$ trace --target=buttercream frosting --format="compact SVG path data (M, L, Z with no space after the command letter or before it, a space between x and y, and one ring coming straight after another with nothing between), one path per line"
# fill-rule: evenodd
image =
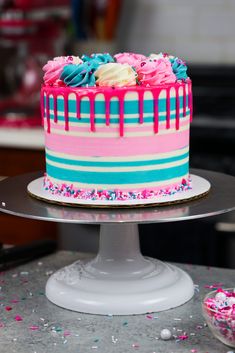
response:
M96 61L91 61L93 62L87 62L77 65L70 65L64 66L63 70L60 77L67 86L76 87L82 87L95 86L95 78L94 73L99 65Z
M109 64L102 65L96 70L95 75L97 79L96 84L100 86L119 86L117 87L126 86L134 86L136 85L136 81L137 75L135 71L129 64L113 63L107 63Z
M160 84L167 84L179 81L184 81L188 80L187 69L185 62L177 57L164 53L151 53L148 57L141 54L124 52L112 56L108 53L95 53L88 56L84 54L81 58L77 56L65 56L57 57L50 61L43 67L44 73L44 82L46 86L69 86L73 87L108 86L118 87L138 85L139 84L146 86L152 86Z
M90 62L95 60L98 64L104 64L112 62L114 62L114 60L112 56L108 53L95 53L90 56L84 55L82 57L83 62Z
M177 57L170 57L169 59L171 63L173 71L176 76L177 80L186 80L188 78L187 71L187 67L185 62Z
M172 69L171 64L169 60L165 58L160 58L158 59L148 59L140 62L139 66L136 69L138 76L139 83L146 86L158 85L159 84L173 83L176 81L176 77Z
M141 54L131 53L123 52L125 53L119 53L113 56L115 57L116 62L124 64L124 63L128 63L131 66L135 68L139 65L140 62L147 59L147 57L146 56Z
M60 76L63 70L64 66L72 64L77 65L83 62L82 61L78 56L59 56L61 57L56 57L52 60L49 60L46 65L43 66L43 70L45 73L43 79L44 77L44 82L46 85L50 85L57 86L63 85L63 81L61 81Z

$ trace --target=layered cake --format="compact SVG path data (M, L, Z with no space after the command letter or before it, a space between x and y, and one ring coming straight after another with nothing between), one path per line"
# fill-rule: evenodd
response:
M192 115L192 90L191 81L187 75L187 66L181 59L167 54L151 54L147 56L131 53L120 53L113 56L106 53L81 56L55 57L44 66L44 83L41 90L41 107L45 131L46 171L44 179L44 188L50 193L75 199L94 201L101 200L127 202L134 199L147 200L162 198L180 192L187 192L191 187L189 172L189 132Z

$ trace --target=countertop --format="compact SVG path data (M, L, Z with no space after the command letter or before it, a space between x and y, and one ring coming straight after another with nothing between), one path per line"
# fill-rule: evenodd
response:
M89 353L93 352L112 353L127 353L131 352L156 353L225 353L233 350L224 345L214 338L206 325L201 313L201 300L209 290L208 286L212 286L221 281L225 287L230 287L234 284L235 270L203 267L199 266L177 264L190 274L195 284L195 295L189 302L177 308L162 312L143 315L123 316L115 316L111 315L104 316L84 314L66 310L56 306L48 301L44 293L46 282L50 274L64 266L69 264L78 259L84 258L88 255L78 253L61 251L33 262L20 266L8 271L0 273L0 313L0 353L7 353L15 352L20 353L48 353L54 352ZM160 333L163 328L169 328L174 336L170 341L160 340ZM188 338L183 340L178 337L185 334Z
M21 148L32 149L44 149L44 133L42 128L41 127L33 128L10 128L0 127L0 146L3 147Z

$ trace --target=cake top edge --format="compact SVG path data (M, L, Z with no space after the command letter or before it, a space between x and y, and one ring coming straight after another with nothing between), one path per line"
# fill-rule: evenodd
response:
M76 88L90 88L99 87L106 88L141 87L168 86L169 84L180 83L190 81L187 72L187 66L185 62L177 57L164 53L157 54L153 53L147 56L141 54L124 52L116 54L112 56L108 53L96 53L89 56L85 55L80 56L60 56L48 61L43 67L44 75L44 87L56 87L63 88L67 87Z

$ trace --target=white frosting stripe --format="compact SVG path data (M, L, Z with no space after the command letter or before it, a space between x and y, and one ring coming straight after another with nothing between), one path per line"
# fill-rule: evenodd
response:
M141 166L137 166L129 167L131 166L123 167L98 167L84 166L70 165L62 163L60 163L52 161L48 158L46 158L47 165L50 165L58 168L75 171L97 172L105 173L106 172L110 173L123 172L147 171L154 170L161 170L183 165L188 162L189 158L190 157L186 157L186 158L176 161L168 163L164 163L151 165Z
M117 184L106 184L102 185L102 189L119 189L121 188L122 190L129 189L127 190L133 189L144 188L149 189L147 188L162 186L162 187L176 183L178 183L182 181L182 179L187 179L188 177L188 173L184 175L177 178L169 179L165 181L153 182L147 183L149 182L145 182L142 184L121 184L123 185ZM96 184L76 183L77 182L66 181L54 178L49 175L50 180L55 184L55 183L59 184L63 183L69 185L73 184L74 187L79 188L89 189L93 188L94 189L101 188L101 186Z
M97 162L97 161L102 162L123 162L128 161L126 162L137 161L147 161L149 160L170 158L180 156L184 154L189 152L189 146L185 146L187 147L169 152L161 153L149 154L133 156L133 155L129 156L115 157L114 156L110 157L99 157L85 156L81 156L77 155L75 156L68 154L56 152L46 148L46 153L50 156L52 156L60 158L64 158L68 160L75 161L80 160L84 161Z
M119 137L119 131L113 132L106 132L108 133L102 132L96 132L92 134L92 133L88 131L86 132L72 131L70 130L69 132L62 129L61 130L51 127L51 133L52 133L56 135L63 135L68 136L66 135L79 137L100 138L111 138L115 137L115 138ZM125 133L125 137L134 137L151 136L155 135L153 129L148 131L130 132L126 131ZM161 130L158 132L158 136L161 135L169 135L176 132L175 126L174 128L170 129ZM189 124L186 125L181 127L179 131L178 132L179 134L189 129Z

